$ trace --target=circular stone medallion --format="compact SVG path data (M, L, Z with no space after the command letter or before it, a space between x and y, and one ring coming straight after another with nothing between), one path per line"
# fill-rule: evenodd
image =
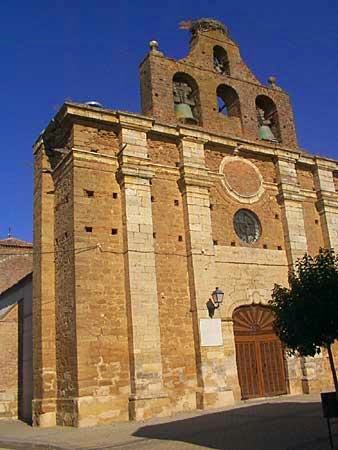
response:
M240 157L234 156L225 156L221 162L219 171L223 176L223 184L226 188L229 194L236 198L239 201L245 203L252 203L258 200L264 191L262 177L257 167L250 161Z

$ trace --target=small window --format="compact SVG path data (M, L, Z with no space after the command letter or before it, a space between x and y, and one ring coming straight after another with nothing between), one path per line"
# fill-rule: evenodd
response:
M85 232L90 233L92 233L93 228L89 226L85 226Z
M118 233L118 229L114 228L111 230L111 234L113 235L117 235Z
M90 190L84 190L86 196L89 197L94 197L94 191Z
M114 191L112 195L113 199L117 199L118 198L118 194L115 192Z

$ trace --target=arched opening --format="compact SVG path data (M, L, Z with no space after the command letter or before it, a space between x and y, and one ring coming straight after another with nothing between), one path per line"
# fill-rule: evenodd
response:
M281 137L279 121L277 109L275 103L268 97L264 95L259 95L256 99L256 108L258 124L258 137L263 140L281 142Z
M223 48L219 46L215 46L213 49L213 62L214 70L219 73L222 74L226 75L230 75L230 66L228 57L227 53L224 48Z
M237 92L231 87L227 85L223 84L219 85L216 92L218 105L218 112L222 114L227 117L236 117L241 118L240 103L239 98Z
M239 382L243 399L270 396L281 395L287 393L286 380L286 375L283 349L280 341L273 329L273 324L274 318L270 308L260 305L251 305L237 308L233 313L234 331L236 351L236 357Z
M179 72L174 75L173 80L173 93L175 114L179 122L189 124L201 124L200 110L199 91L197 83L192 77L187 74Z

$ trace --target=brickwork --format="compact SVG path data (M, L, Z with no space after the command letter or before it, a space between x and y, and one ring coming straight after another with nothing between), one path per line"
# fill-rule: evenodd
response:
M303 208L304 220L305 233L307 242L308 251L310 255L314 255L318 254L320 248L324 248L323 232L320 223L320 216L317 210L315 200L311 199L303 202L302 204Z
M315 186L313 173L313 169L311 166L310 168L302 165L297 164L296 166L298 182L299 185L302 190L311 191L315 191Z
M165 165L173 167L177 166L179 162L179 151L177 143L175 139L169 139L159 135L152 135L148 140L148 155L151 161L156 164Z
M73 141L76 148L94 153L98 153L102 152L106 155L115 156L119 149L118 142L118 137L116 131L104 124L93 124L80 119L74 126L73 131Z
M284 91L261 85L245 64L241 58L238 47L229 37L218 31L211 30L203 33L199 33L192 43L189 55L178 62L172 59L151 51L140 66L141 91L142 113L173 124L177 122L174 110L173 90L172 85L175 73L185 73L194 79L198 86L199 92L198 108L200 112L200 119L203 129L226 135L258 140L258 127L255 100L258 95L263 95L269 98L278 106L277 110L279 119L281 139L284 145L291 147L297 147L292 110L288 96ZM226 117L218 112L216 90L221 85L229 86L235 90L239 98L240 108L240 117ZM221 46L227 51L230 64L230 76L215 72L213 65L213 49L215 45Z
M0 294L10 287L14 285L30 272L32 272L33 265L32 254L33 252L31 243L19 240L9 236L9 237L0 241Z

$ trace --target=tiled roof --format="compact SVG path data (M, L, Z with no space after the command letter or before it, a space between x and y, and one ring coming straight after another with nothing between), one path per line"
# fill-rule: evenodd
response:
M22 240L18 239L14 237L9 237L5 239L0 239L0 247L11 247L28 248L32 248L32 243Z

